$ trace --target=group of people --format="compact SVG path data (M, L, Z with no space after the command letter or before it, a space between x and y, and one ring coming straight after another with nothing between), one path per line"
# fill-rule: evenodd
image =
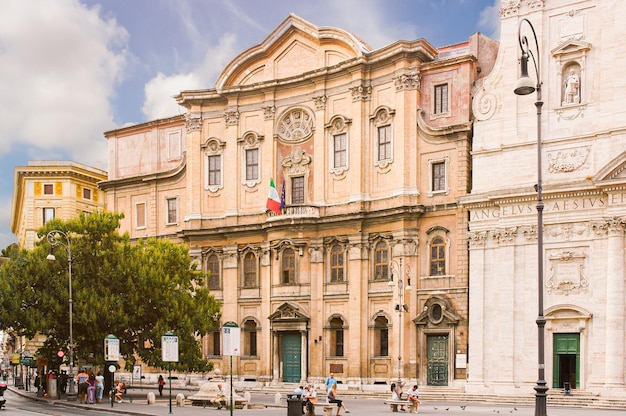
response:
M403 384L397 383L391 383L392 400L397 401L402 401L406 400L408 405L414 408L414 413L418 413L419 399L419 394L418 385L414 385L406 394L405 398L402 390ZM400 404L400 411L406 411L405 405Z
M301 396L302 402L302 412L304 413L313 414L313 407L318 401L317 393L313 385L308 384L304 386L300 386L294 390L294 393ZM338 398L337 381L332 373L325 379L325 385L327 389L327 402L337 404L337 411L336 415L339 416L342 408L346 413L350 413L345 404L344 401Z
M76 380L78 387L78 398L80 403L89 403L87 404L101 403L104 390L104 376L98 371L95 375L92 371L86 372L84 369L77 375Z

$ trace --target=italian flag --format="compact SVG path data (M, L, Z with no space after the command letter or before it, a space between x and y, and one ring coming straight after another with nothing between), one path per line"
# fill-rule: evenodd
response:
M281 214L281 202L278 194L276 188L273 178L270 178L270 189L268 199L266 204L266 208L278 214Z

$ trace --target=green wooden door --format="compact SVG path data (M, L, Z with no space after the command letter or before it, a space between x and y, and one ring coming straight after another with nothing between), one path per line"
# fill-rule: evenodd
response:
M282 337L283 382L292 382L296 383L301 381L301 335L297 332L285 332Z
M427 346L428 350L427 359L427 384L435 386L448 386L448 368L449 364L448 343L448 335L429 335L427 339Z
M564 388L564 383L569 382L572 389L579 387L580 379L580 335L576 333L574 334L554 334L553 343L553 388Z

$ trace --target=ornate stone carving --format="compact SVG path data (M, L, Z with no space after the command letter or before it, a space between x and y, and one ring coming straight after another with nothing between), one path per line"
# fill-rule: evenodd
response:
M267 120L273 120L275 117L276 107L272 105L273 106L266 106L262 107L264 114L264 119Z
M187 133L190 133L196 131L201 131L202 124L202 120L201 117L197 117L189 115L186 116L185 124Z
M226 124L226 126L234 126L238 125L240 114L240 112L236 110L229 110L231 111L226 111L224 112L224 116Z
M350 91L352 96L353 101L366 101L370 99L371 98L372 88L371 86L362 84L358 86L349 88Z
M499 244L504 244L513 242L517 234L518 227L510 227L504 228L494 230L491 234L494 240Z
M583 272L585 255L583 253L572 251L564 251L550 256L549 255L550 269L550 275L546 285L548 293L554 293L562 295L567 295L576 293L585 292L589 284L587 279Z
M419 88L421 79L420 75L416 72L408 72L397 77L393 78L395 86L396 86L396 90L404 90L415 89Z
M521 0L502 0L500 7L500 15L503 17L508 17L519 14Z
M316 96L312 97L314 101L314 104L317 110L320 110L325 108L327 100L327 96L326 95L322 95L320 96Z
M289 156L283 159L282 165L285 169L285 174L290 175L295 175L304 174L308 172L308 166L311 162L311 156L305 153L303 149L299 147L295 147L292 151Z
M592 147L587 146L582 148L566 149L547 152L548 166L548 171L555 173L561 172L564 173L572 172L581 168L585 163Z
M482 231L478 232L469 232L467 236L470 246L470 248L480 248L485 246L486 239L488 234L487 231Z
M313 115L303 108L296 108L283 115L279 121L276 129L276 133L279 139L288 143L301 143L306 141L313 135L314 129L314 120Z
M473 111L476 119L482 121L490 119L494 114L496 110L497 106L497 98L495 94L488 91L483 85L476 93L472 102Z

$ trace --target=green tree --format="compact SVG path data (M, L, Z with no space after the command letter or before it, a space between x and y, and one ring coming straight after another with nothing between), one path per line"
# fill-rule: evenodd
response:
M179 339L179 362L172 367L182 371L208 371L213 365L201 357L201 337L216 328L220 315L220 305L209 292L205 284L206 276L196 269L185 245L152 238L131 242L128 235L120 235L118 231L122 214L99 212L64 222L55 220L47 223L39 232L41 239L32 251L23 250L13 255L0 270L0 327L20 335L33 336L38 333L48 336L41 355L52 353L60 348L67 351L69 344L69 296L68 261L71 253L73 315L73 334L75 363L103 363L103 343L106 335L113 334L120 339L120 352L129 370L138 359L151 366L165 368L167 364L161 361L161 336L172 330ZM51 245L46 236L53 230L60 230L69 237L69 251L66 237L59 236L57 245ZM57 261L47 261L46 256L53 252Z

